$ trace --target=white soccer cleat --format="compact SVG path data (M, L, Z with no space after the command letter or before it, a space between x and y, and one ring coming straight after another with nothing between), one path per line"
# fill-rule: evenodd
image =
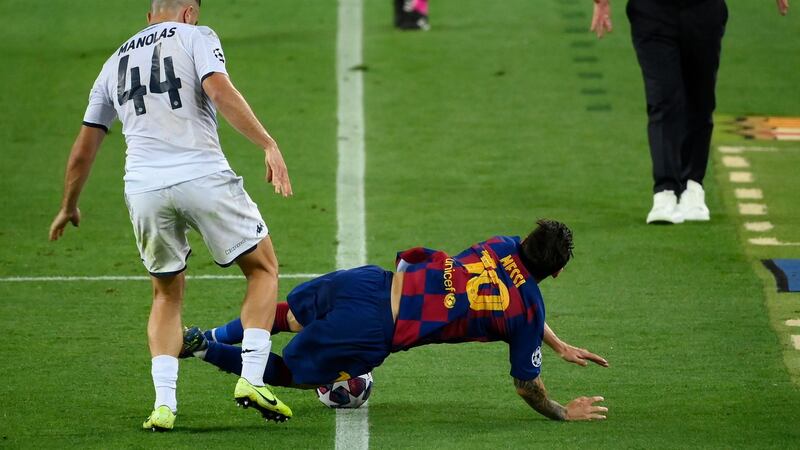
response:
M681 223L685 220L678 208L678 199L673 190L664 190L653 195L653 206L647 217L646 222L649 224L653 223L662 224L677 224Z
M705 194L702 185L694 181L689 180L685 189L680 198L678 209L686 221L710 221L710 214L705 202Z

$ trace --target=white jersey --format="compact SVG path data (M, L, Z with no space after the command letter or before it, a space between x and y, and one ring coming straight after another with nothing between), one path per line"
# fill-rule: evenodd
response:
M210 28L174 22L164 22L149 26L126 41L106 62L92 89L84 119L84 125L108 129L116 117L120 119L127 146L124 182L126 194L134 194L163 188L225 170L231 169L219 145L215 108L202 89L202 80L213 73L226 73L224 56L218 37Z

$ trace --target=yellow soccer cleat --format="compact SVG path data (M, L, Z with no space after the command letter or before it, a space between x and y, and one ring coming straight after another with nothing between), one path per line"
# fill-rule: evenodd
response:
M239 378L234 393L235 400L238 405L245 408L252 407L258 410L267 421L284 422L293 416L291 409L275 396L269 387L265 385L260 387L252 385L249 381L244 378Z
M169 407L165 405L161 405L153 411L146 421L143 423L142 428L146 430L159 431L168 431L173 429L176 416Z

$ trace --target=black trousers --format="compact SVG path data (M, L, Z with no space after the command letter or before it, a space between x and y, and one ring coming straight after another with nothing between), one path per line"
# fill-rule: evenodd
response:
M653 168L654 192L672 190L678 193L684 191L688 179L702 184L708 162L710 141L713 128L712 114L715 108L715 86L720 59L721 43L728 16L725 0L629 0L626 11L631 25L632 39L644 80L648 119L648 136Z

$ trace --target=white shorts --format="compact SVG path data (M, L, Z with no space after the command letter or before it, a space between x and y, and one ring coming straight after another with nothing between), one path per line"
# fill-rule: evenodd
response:
M125 196L140 255L145 267L154 276L169 276L182 272L186 267L186 260L191 251L187 238L190 227L199 232L216 263L224 267L231 265L238 257L251 251L269 232L255 204L244 189L242 178L227 170L158 190L129 195Z

